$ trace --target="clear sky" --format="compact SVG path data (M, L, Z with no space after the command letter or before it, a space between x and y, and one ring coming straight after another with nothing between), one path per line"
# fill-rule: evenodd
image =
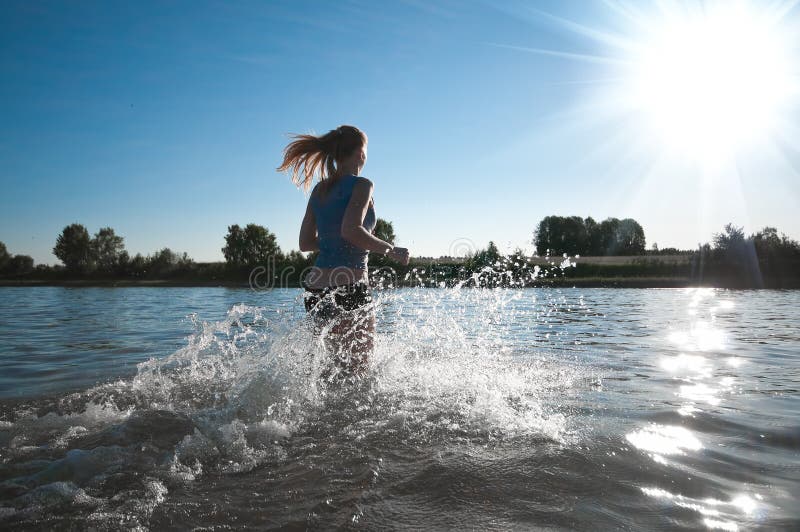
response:
M645 229L648 245L694 247L730 221L751 232L768 224L800 239L800 146L797 133L796 38L778 42L782 63L767 73L774 50L753 45L741 50L724 45L720 57L689 50L670 63L675 41L702 48L710 31L704 25L692 41L690 23L707 19L709 10L696 2L667 9L638 3L584 2L287 1L283 2L25 2L3 1L0 11L0 237L12 253L31 254L38 263L57 263L51 251L60 229L73 221L86 225L91 233L110 225L124 238L128 252L147 254L166 246L202 261L219 260L228 224L258 223L274 231L283 250L295 249L306 198L276 169L289 133L324 132L341 124L355 124L369 135L369 160L363 174L374 181L377 215L393 222L400 241L416 256L442 256L468 239L481 247L494 239L502 249L528 248L537 221L550 214L637 219ZM798 9L789 4L770 2L764 35L797 35ZM714 95L696 96L697 80L725 64L727 78L711 78ZM708 55L710 63L684 72L685 59ZM784 93L765 92L779 78L787 83ZM732 42L748 42L734 24ZM753 79L765 80L762 88L741 83ZM754 105L751 114L741 112L743 100ZM678 19L677 29L660 31ZM726 135L740 130L754 135Z

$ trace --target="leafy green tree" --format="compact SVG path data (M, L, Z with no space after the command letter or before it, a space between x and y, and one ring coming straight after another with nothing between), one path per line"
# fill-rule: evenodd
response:
M767 226L750 237L755 241L757 241L767 247L777 248L781 243L781 239L778 234L777 228Z
M745 236L744 229L729 223L724 228L723 232L715 233L713 237L712 268L717 273L735 280L736 284L742 286L763 287L763 278L760 271L759 261L753 239Z
M556 243L556 238L560 231L560 217L554 216L545 216L539 223L534 231L534 236L533 241L537 255L544 256L555 252L554 247Z
M244 253L245 247L244 236L244 232L238 224L228 226L228 233L225 238L226 244L221 250L227 263L231 265L240 265L244 263Z
M373 233L376 237L389 243L390 244L394 245L396 236L394 230L392 222L387 221L381 218L378 218Z
M590 255L595 256L603 254L602 244L600 240L599 225L591 216L584 219L584 223L586 232L586 242L585 247L582 253L586 255Z
M314 263L309 261L309 257L302 253L296 250L291 250L284 258L284 263L292 265L301 268L301 269L312 265Z
M227 244L222 249L226 261L229 265L238 266L253 266L266 264L270 257L281 260L282 254L274 234L264 227L256 224L249 224L243 229L238 225L228 226L228 233L225 238Z
M191 258L189 258L187 253L180 254L173 251L169 248L165 247L150 256L146 259L148 274L151 277L166 275L181 271L185 271L189 269L193 262Z
M124 251L123 237L117 236L112 228L107 227L101 229L97 232L92 240L92 251L98 268L105 272L113 272L120 264Z
M570 255L608 255L621 254L628 255L644 253L645 245L644 231L639 223L632 219L609 218L600 223L589 217L582 219L577 216L546 216L539 224L534 234L534 242L538 255L566 253Z
M142 253L138 253L128 261L125 269L128 274L136 277L140 277L144 276L147 272L148 266L148 259L140 254Z
M501 255L496 245L493 241L490 241L485 252L484 256L487 262L493 264L500 259Z
M496 245L493 241L490 241L486 249L478 251L471 257L468 257L464 265L469 269L476 271L488 266L491 267L495 265L501 259L501 255Z
M178 264L179 256L169 248L165 247L152 255L149 260L151 267L166 267Z
M766 227L754 234L750 237L759 258L780 259L800 259L800 243L790 238L784 234L779 235L777 229L773 227Z
M0 272L5 271L7 265L11 258L11 257L7 250L6 245L2 242L0 242Z
M84 272L90 270L92 266L92 245L87 228L80 224L75 223L65 227L57 239L56 245L53 249L53 254L62 261L68 271L75 272Z
M534 238L537 254L541 255L566 253L572 255L586 253L590 240L587 230L586 220L594 225L594 221L590 218L585 220L577 216L564 217L560 216L547 216L538 224Z
M602 256L611 255L616 255L618 251L618 242L617 237L620 220L612 217L602 221L597 228L597 242L599 246L594 255Z
M315 260L314 254L306 255L294 249L284 256L280 264L276 264L279 281L282 286L289 286L295 284L299 284L301 280L301 275L305 270L313 265Z
M117 263L114 269L119 274L123 275L127 273L129 264L131 259L129 253L124 250L117 256Z
M567 253L571 255L586 253L588 241L589 240L584 219L578 216L572 216L565 219L565 233L562 253Z
M644 231L640 224L632 219L628 218L620 221L617 228L616 237L616 241L617 253L623 255L636 255L644 253L646 245Z
M5 271L12 275L26 275L32 272L34 268L34 261L32 257L25 255L14 255L8 262Z
M34 262L31 256L23 255L10 255L4 243L0 241L0 273L12 275L25 275L33 271L34 267Z
M800 244L783 233L779 236L777 229L773 227L765 227L750 237L759 267L759 273L764 277L760 277L775 287L797 286L800 279Z
M714 234L713 238L714 248L723 253L734 253L739 252L746 244L746 240L744 231L742 227L737 227L730 223L725 225L723 232Z
M585 253L589 240L585 221L577 216L564 217L560 216L547 216L539 223L534 238L537 254L541 255L566 253L571 255Z

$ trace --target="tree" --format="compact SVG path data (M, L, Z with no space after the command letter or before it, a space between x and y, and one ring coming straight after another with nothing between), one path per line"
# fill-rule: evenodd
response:
M129 264L131 259L129 254L127 251L123 250L117 258L117 262L115 268L116 273L125 275L127 273Z
M597 251L597 255L601 256L610 255L615 255L617 252L617 233L619 225L619 219L612 217L602 221L597 228L598 233L597 238L598 247Z
M784 259L789 258L800 259L800 243L790 238L782 233L778 237L778 230L773 227L766 227L750 237L754 244L759 257L771 257Z
M777 228L767 226L760 231L751 236L752 239L772 246L776 246L780 244L781 240L778 234Z
M743 227L737 227L730 223L725 225L723 232L713 234L714 248L723 253L740 253L746 245L746 240Z
M281 273L279 280L282 286L288 286L294 283L301 283L301 273L314 264L315 258L313 254L306 255L296 250L291 250L284 258L277 271Z
M222 248L222 251L226 261L229 264L239 265L243 263L244 251L245 247L244 240L244 232L238 224L236 224L228 227L228 233L225 238L226 246Z
M534 238L537 254L541 255L566 253L571 255L586 253L591 239L587 231L587 221L594 225L594 221L590 217L585 220L578 216L563 217L559 216L547 216L538 225Z
M392 222L387 221L379 217L376 222L375 228L373 232L374 236L389 243L390 244L394 245L396 236L395 235L393 226Z
M105 272L112 272L118 267L121 261L124 251L123 237L117 236L111 227L101 228L95 235L92 241L92 249L95 261L99 269Z
M34 261L32 257L25 255L14 255L7 263L5 271L12 275L26 275L33 271L34 267Z
M53 249L53 254L62 261L68 271L77 272L83 272L91 269L92 263L92 244L86 227L80 224L75 223L65 227L57 239L56 245Z
M501 255L496 245L493 241L490 241L484 254L485 260L487 264L493 264L500 259Z
M574 255L586 252L586 241L587 243L586 226L583 220L580 216L551 216L550 242L548 248L551 253L566 253L570 255Z
M0 241L0 273L3 273L11 275L24 275L30 273L34 268L34 262L31 256L23 255L18 255L10 256L4 243Z
M189 258L187 253L178 254L170 249L165 247L147 258L146 261L150 276L157 276L172 273L178 270L185 270L194 262Z
M486 249L478 251L471 257L468 257L464 264L470 269L479 270L488 266L493 266L501 259L501 255L496 245L493 241L490 241Z
M598 224L592 217L582 219L577 216L564 217L558 216L546 216L539 224L534 234L534 242L538 255L565 253L571 255L581 254L598 256L619 254L628 255L645 253L645 236L641 225L633 219L625 219L609 218Z
M586 233L586 245L583 254L593 256L602 255L604 251L602 247L600 239L599 224L591 217L584 218L584 222Z
M128 261L126 267L126 271L133 276L138 277L145 275L147 273L148 263L147 258L141 255L141 253L138 253Z
M725 225L723 232L714 234L713 238L714 246L712 257L717 263L718 271L734 277L738 285L759 287L763 286L763 278L761 273L753 237L747 238L742 227L738 227L730 223Z
M617 253L623 255L635 255L644 253L646 245L644 231L640 224L632 219L628 218L620 221L618 225L616 235Z
M544 255L567 252L562 249L565 239L564 233L565 233L566 218L559 216L548 216L541 220L534 233L534 242L536 249L538 255Z
M0 272L4 271L7 265L11 258L11 257L7 250L6 245L2 242L0 242Z
M283 256L277 243L275 235L264 227L256 224L249 224L243 229L237 225L228 226L228 233L225 238L226 244L222 251L228 264L236 266L253 266L266 264L271 257L278 259Z

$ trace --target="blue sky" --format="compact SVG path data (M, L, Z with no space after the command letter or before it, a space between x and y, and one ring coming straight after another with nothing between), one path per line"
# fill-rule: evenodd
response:
M341 124L356 124L370 136L369 159L363 173L374 181L377 215L393 222L400 241L415 255L440 256L465 239L483 247L492 239L503 248L528 247L535 224L548 214L636 218L644 227L649 245L692 247L731 221L753 231L768 224L799 238L800 154L787 131L796 123L796 107L790 106L782 129L738 149L736 155L710 167L641 139L640 120L608 95L619 93L614 34L636 39L637 26L607 2L286 2L4 2L0 10L0 238L12 253L31 254L38 263L57 263L51 251L59 231L70 222L84 223L92 233L107 225L124 237L128 252L147 254L166 246L202 261L219 260L228 224L259 223L275 233L283 250L295 249L306 198L276 169L289 133L324 132ZM795 24L792 11L783 20Z

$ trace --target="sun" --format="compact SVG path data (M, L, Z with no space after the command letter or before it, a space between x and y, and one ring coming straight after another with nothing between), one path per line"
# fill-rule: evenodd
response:
M768 136L778 128L782 112L794 91L788 40L776 25L776 17L756 11L744 3L731 1L703 5L696 9L683 8L661 13L659 20L650 20L640 42L631 47L628 79L622 96L636 112L641 114L648 134L657 138L666 148L701 158L733 154L761 137Z
M796 0L753 1L743 0L662 0L651 2L632 0L603 0L605 15L597 15L593 25L534 10L542 18L565 32L576 43L572 49L550 49L498 44L494 45L583 64L584 79L571 79L565 83L580 85L583 99L567 113L566 125L614 125L606 142L598 150L625 145L625 156L639 157L642 153L653 162L696 163L710 173L775 149L797 144L797 113L800 108L800 21Z

